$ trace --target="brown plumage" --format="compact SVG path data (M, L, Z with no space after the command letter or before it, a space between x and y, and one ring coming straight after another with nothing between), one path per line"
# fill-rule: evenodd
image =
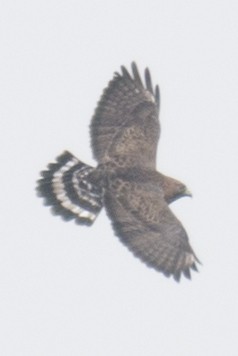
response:
M122 74L116 73L114 77L109 83L98 104L90 126L92 148L94 156L98 163L96 168L89 167L67 152L63 153L55 164L51 164L48 169L42 173L43 177L39 182L38 189L41 196L45 197L47 203L53 207L54 212L61 215L66 219L75 218L78 223L91 225L103 206L105 207L115 232L122 242L137 256L150 267L162 272L167 276L173 275L176 280L180 280L181 272L190 279L190 268L196 270L196 263L197 259L189 244L187 234L179 221L173 214L168 205L175 200L189 194L185 185L156 171L156 158L157 146L160 134L159 113L160 98L158 86L153 87L149 70L145 69L145 86L144 86L136 65L132 62L132 76L123 65Z

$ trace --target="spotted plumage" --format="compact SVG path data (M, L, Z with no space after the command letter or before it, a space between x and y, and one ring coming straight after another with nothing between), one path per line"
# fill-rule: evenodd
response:
M116 235L133 253L149 266L163 273L167 276L173 276L177 282L182 274L190 279L190 269L197 270L196 264L198 260L189 243L186 231L170 209L169 204L182 196L190 195L184 184L176 180L156 171L156 158L157 146L160 135L159 111L160 101L159 86L153 87L149 70L145 69L145 86L135 63L132 63L132 76L123 65L120 73L116 73L104 91L95 111L90 127L92 149L94 157L98 163L97 167L93 168L82 162L68 152L64 152L55 163L49 165L47 170L42 172L42 177L38 182L38 194L45 198L46 204L52 206L53 212L67 220L74 219L77 223L91 225L103 207L106 209Z

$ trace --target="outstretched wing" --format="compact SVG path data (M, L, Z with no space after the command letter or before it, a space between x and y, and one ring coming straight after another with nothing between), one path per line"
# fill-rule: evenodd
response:
M142 187L132 183L123 181L117 178L116 184L112 184L113 189L106 191L104 201L105 206L116 234L125 245L132 251L134 255L140 258L143 262L168 276L172 275L178 282L182 273L188 278L190 278L190 268L197 270L196 263L198 260L189 244L186 232L180 222L174 215L162 197L159 191L151 190L148 186Z
M116 156L120 156L133 159L135 163L138 161L146 166L155 167L157 146L160 130L158 118L160 98L158 85L153 89L149 70L145 69L145 80L146 86L144 86L140 77L136 64L132 62L132 68L133 76L130 75L126 68L122 66L122 74L116 73L113 79L105 90L99 102L91 123L91 138L93 153L99 163L103 163L109 160L113 160Z

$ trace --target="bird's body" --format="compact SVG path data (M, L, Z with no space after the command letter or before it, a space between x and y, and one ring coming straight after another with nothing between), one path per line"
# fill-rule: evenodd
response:
M105 207L115 232L122 242L137 256L148 265L162 272L167 276L173 275L175 279L179 280L182 271L186 277L190 277L190 268L196 269L196 263L197 259L189 244L187 234L179 221L173 214L168 205L175 200L188 194L186 186L180 182L156 171L156 158L157 146L160 135L160 125L158 121L160 98L158 85L153 89L149 71L145 69L145 77L146 87L144 87L135 63L132 63L133 76L122 66L122 75L117 73L105 90L93 116L90 128L93 153L99 165L95 168L89 167L67 152L59 157L57 163L50 165L48 170L43 172L43 179L39 180L38 190L55 212L68 219L75 218L78 223L92 224L102 207Z

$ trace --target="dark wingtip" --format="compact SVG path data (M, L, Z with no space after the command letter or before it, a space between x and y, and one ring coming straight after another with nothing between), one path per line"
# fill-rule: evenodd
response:
M149 92L153 95L154 95L152 82L150 72L148 68L146 68L145 71L145 77L146 87Z
M159 108L160 105L160 92L159 87L160 86L156 85L155 90L155 97L156 103Z
M131 65L132 69L132 71L134 78L135 82L140 86L143 87L143 85L138 69L136 63L133 61Z
M191 269L197 272L199 272L198 268L197 267L196 263L194 263L191 265Z
M173 273L173 277L176 282L180 282L181 275L181 271L176 271Z
M191 275L190 268L187 268L183 270L183 273L186 278L191 279Z
M195 263L195 262L201 265L202 265L202 263L199 259L194 252L195 251L192 251L193 255L195 259L194 265Z
M131 66L132 72L132 76L124 65L121 66L121 73L115 72L114 74L114 78L123 78L130 81L134 81L138 87L140 87L149 91L153 96L155 100L157 106L159 109L160 103L160 92L159 87L157 84L154 89L153 86L150 71L148 68L145 69L144 74L145 81L145 85L144 85L139 72L137 65L135 61L132 61Z
M127 80L132 80L132 79L128 71L125 66L121 66L121 70L124 78L129 79Z

